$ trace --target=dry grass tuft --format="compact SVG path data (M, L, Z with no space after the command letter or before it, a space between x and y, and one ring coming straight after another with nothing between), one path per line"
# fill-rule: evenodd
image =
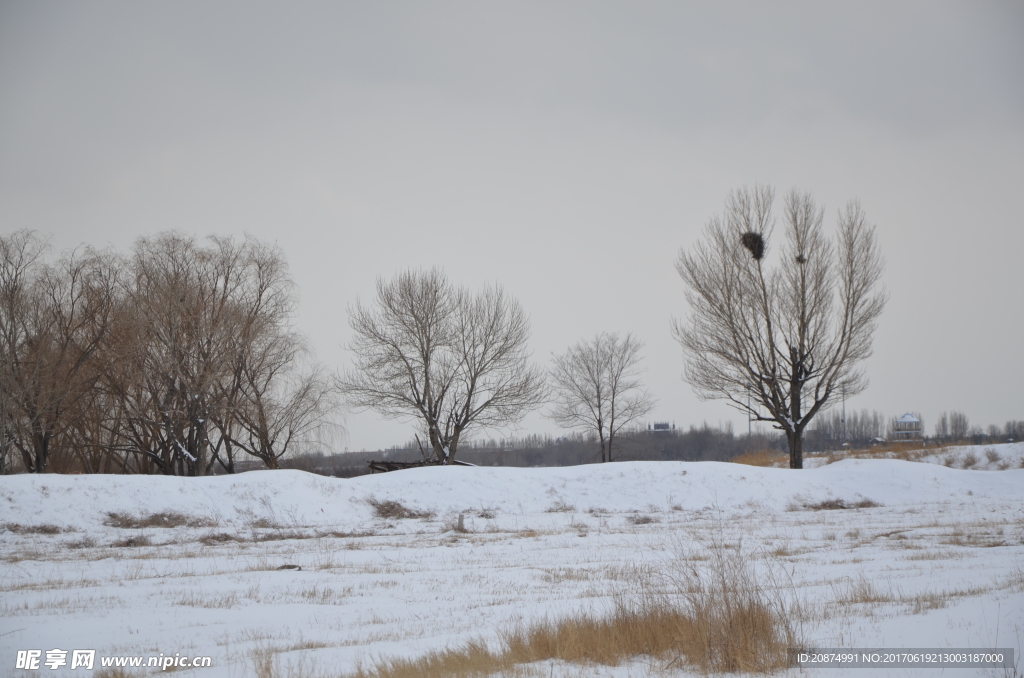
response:
M317 537L350 538L362 538L376 536L377 532L365 530L359 531L342 531L332 530L318 533Z
M58 526L51 524L29 525L21 525L17 523L6 523L3 527L8 531L17 534L38 534L51 535L58 534L65 531Z
M207 518L192 516L173 511L153 513L145 516L134 516L121 512L109 512L103 524L112 527L126 529L159 528L174 528L183 526L192 527L215 527L215 522Z
M103 668L93 675L96 678L134 678L135 674L129 672L123 668L118 667L116 668Z
M211 546L228 542L235 542L242 541L238 536L227 533L218 533L204 536L199 541L204 545Z
M404 519L429 518L433 516L433 513L428 511L416 511L406 507L398 501L390 500L379 500L371 498L366 501L373 508L376 517L386 519Z
M771 584L772 576L758 575L738 549L710 548L706 563L697 568L687 562L678 572L661 577L668 589L652 587L652 578L637 573L634 583L639 593L630 598L620 597L614 610L607 614L580 613L558 620L541 620L504 632L499 650L491 648L481 641L472 641L460 647L436 651L414 659L383 659L369 669L360 668L348 678L425 678L482 676L515 670L518 666L551 659L580 665L597 664L615 666L639 656L655 657L669 665L688 664L703 672L764 672L787 666L787 648L800 644L791 608Z
M576 512L576 505L568 504L560 500L559 500L544 511L548 513L571 512Z
M149 546L153 543L149 536L142 534L144 535L137 535L121 540L117 541L112 544L112 547L127 547L131 548Z
M763 449L746 452L730 460L731 462L741 464L762 467L772 467L781 468L788 467L789 460L787 454L774 450Z
M255 543L275 541L298 540L312 539L317 538L315 534L294 530L285 530L278 529L274 530L252 534L251 541Z
M864 498L860 500L848 502L842 499L829 499L814 503L804 503L801 507L805 510L843 510L879 507L882 505L872 500Z
M660 522L658 519L649 515L632 515L627 517L627 521L633 525L645 525Z
M895 596L890 592L884 592L876 586L862 573L855 579L846 579L839 587L833 586L837 602L844 605L881 603L895 601Z

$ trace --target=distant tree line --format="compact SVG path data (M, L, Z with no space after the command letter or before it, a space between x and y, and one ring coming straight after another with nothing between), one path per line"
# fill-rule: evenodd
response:
M820 415L815 422L814 428L809 431L808 442L812 449L822 450L837 449L845 443L853 447L866 445L877 439L893 440L895 417L888 417L881 412L864 409L859 411L852 410L844 415L842 411L833 409ZM1017 441L1024 439L1024 421L1009 420L1004 427L993 424L984 429L979 426L972 426L967 415L959 411L941 412L934 427L934 435L928 438L923 418L918 412L914 414L922 423L922 437L938 443L958 443L985 444L995 442L1004 442L1009 439Z
M748 451L768 449L780 451L786 449L786 439L780 434L735 435L731 426L718 427L705 424L685 430L650 431L643 428L633 428L619 433L616 461L727 461ZM463 442L459 460L481 466L536 467L554 467L601 463L601 447L597 435L576 432L565 436L529 435L501 440L485 439ZM368 462L382 460L413 462L422 458L418 443L414 440L385 450L328 455L317 453L298 455L283 461L281 466L339 477L351 477L369 473Z
M697 316L692 325L675 329L691 356L690 378L708 387L705 397L727 397L752 419L771 422L779 434L735 436L730 426L648 431L636 424L655 404L641 383L641 340L605 331L571 346L546 370L531 363L529 318L516 300L495 284L476 291L450 283L441 270L411 270L378 281L376 299L349 307L354 367L334 376L317 363L292 323L296 308L295 290L281 251L255 239L210 238L204 241L170 232L138 240L127 254L84 247L48 260L48 244L33 232L23 231L0 237L0 472L139 473L196 476L260 467L280 468L290 453L297 457L287 465L365 470L365 458L322 454L341 402L416 424L414 443L387 451L392 460L449 464L459 460L481 465L556 466L620 460L726 460L749 450L789 448L792 467L801 467L805 432L809 452L890 436L894 422L877 412L842 413L828 407L837 391L854 394L867 382L846 358L833 356L824 381L818 381L814 346L790 350L795 372L784 378L748 365L700 363L698 347L737 317ZM709 228L720 248L680 262L683 277L710 296L691 293L691 302L710 304L722 283L727 293L734 280L715 278L713 263L729 257L727 267L764 300L786 287L778 274L769 286L760 267L770 214L771 192L733 196L729 230L714 221ZM852 342L858 360L869 353L871 331L885 295L866 296L881 272L872 234L855 205L841 221L842 249L850 266L866 256L866 273L841 283L863 287L857 294L870 307L858 321L860 328L834 345ZM818 255L824 262L814 272L823 324L832 318L824 301L833 287L817 206L795 193L788 200L797 274ZM1015 421L983 431L955 410L940 415L934 437L946 441L1022 438L1024 423ZM495 443L476 436L518 423L529 411L548 404L545 415L574 432L559 438L531 436ZM793 394L775 398L783 381L798 390L815 383L810 410ZM715 392L712 377L736 377ZM774 404L771 416L758 414L766 398ZM784 316L771 312L765 321L776 327ZM818 248L799 249L806 235Z
M272 469L284 455L322 434L338 401L325 370L312 361L304 341L291 325L295 309L294 289L281 251L254 239L210 238L204 243L171 232L138 240L129 254L83 248L47 261L47 243L33 232L23 231L0 237L0 472L150 473L197 476L219 469L231 473L239 459L251 458Z
M986 428L971 425L969 418L965 413L958 411L944 412L940 414L934 429L934 436L936 440L953 441L967 441L980 443L998 440L1010 439L1017 441L1024 439L1024 421L1016 420L1007 420L1005 428L993 423Z

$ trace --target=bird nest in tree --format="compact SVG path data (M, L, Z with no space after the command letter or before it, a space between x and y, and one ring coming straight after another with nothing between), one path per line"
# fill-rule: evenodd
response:
M755 260L761 260L764 254L765 243L761 234L756 232L744 232L741 237L741 243L746 249L750 251Z

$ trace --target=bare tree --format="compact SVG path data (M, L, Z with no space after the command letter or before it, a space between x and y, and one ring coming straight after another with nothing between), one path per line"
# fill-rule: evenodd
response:
M322 391L314 406L304 404L324 378L308 379L296 388L304 395L286 394L285 382L291 378L303 343L285 327L295 308L293 288L282 253L251 238L239 243L227 238L210 238L210 246L202 247L193 239L171 233L137 241L132 262L133 280L126 293L125 325L136 327L135 336L122 343L126 351L111 380L128 413L122 425L131 447L166 474L201 475L208 473L223 448L230 458L230 445L236 444L273 467L287 448L280 435L294 440L296 421L305 432L317 422L328 391Z
M644 416L653 409L654 400L643 388L639 378L642 343L629 333L621 341L617 334L601 333L592 340L578 342L565 353L555 357L550 375L555 385L554 405L548 416L564 427L593 431L600 442L601 462L613 461L615 437L622 428Z
M1024 439L1024 421L1018 420L1008 420L1004 428L1004 434L1010 439L1017 441Z
M31 233L21 232L3 241L2 301L3 366L0 370L3 394L4 443L19 450L26 471L40 473L53 469L53 461L66 465L71 461L68 446L59 446L60 438L84 411L84 405L99 377L93 359L109 331L118 270L109 257L89 250L66 254L53 266L38 263L45 245Z
M442 464L454 462L460 440L469 430L501 427L517 423L527 412L543 403L546 393L543 373L529 363L529 321L519 304L499 287L488 287L476 294L452 286L440 270L402 272L389 282L378 278L376 301L370 308L358 302L350 311L355 368L342 376L338 383L351 406L374 410L388 417L416 420L425 432L429 449L420 444L424 456Z
M961 440L967 437L970 430L969 417L961 411L954 411L949 413L949 429L951 438L955 440Z
M950 434L949 421L949 416L947 412L942 412L937 421L935 428L935 435L937 438L944 439L948 438Z
M33 232L22 230L7 236L0 236L0 473L9 473L11 451L17 448L23 427L18 405L20 401L20 384L23 380L21 362L24 351L33 333L27 319L35 288L43 266L42 257L48 245Z
M872 336L887 297L878 287L884 266L872 227L867 226L860 204L853 200L840 212L835 246L822 231L823 212L809 194L788 193L784 210L784 243L776 269L767 268L773 224L774 191L766 186L734 191L727 200L724 217L714 216L706 226L705 239L690 252L680 252L676 267L686 286L691 313L688 323L674 321L673 332L687 356L686 378L702 399L722 399L757 420L772 422L787 435L791 468L802 468L802 435L813 417L843 392L848 398L865 390L868 381L858 365L871 354Z

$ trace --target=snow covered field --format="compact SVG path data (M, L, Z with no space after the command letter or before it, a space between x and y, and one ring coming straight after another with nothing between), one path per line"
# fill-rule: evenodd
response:
M686 563L699 568L709 548L738 548L761 570L787 583L785 595L804 604L799 626L806 645L821 647L1014 648L1019 654L1024 636L1024 447L1021 443L973 449L979 467L1007 470L965 470L936 463L852 459L798 472L725 463L635 462L563 468L425 468L341 481L287 470L198 479L127 476L13 476L0 478L0 517L3 565L0 577L0 674L13 675L101 675L100 656L211 655L212 667L177 671L178 675L241 677L273 664L277 676L339 675L383 656L414 656L475 638L491 642L516 622L610 609L614 597L651 573L670 576ZM614 667L534 665L526 671L537 676L679 676L693 673L650 658ZM17 651L96 649L96 670L14 670ZM899 669L888 672L830 670L827 675L1004 675L980 670ZM159 674L159 669L137 669L125 675ZM983 466L988 448L1000 459ZM464 514L465 532L456 531L459 513ZM792 668L776 675L806 675Z

